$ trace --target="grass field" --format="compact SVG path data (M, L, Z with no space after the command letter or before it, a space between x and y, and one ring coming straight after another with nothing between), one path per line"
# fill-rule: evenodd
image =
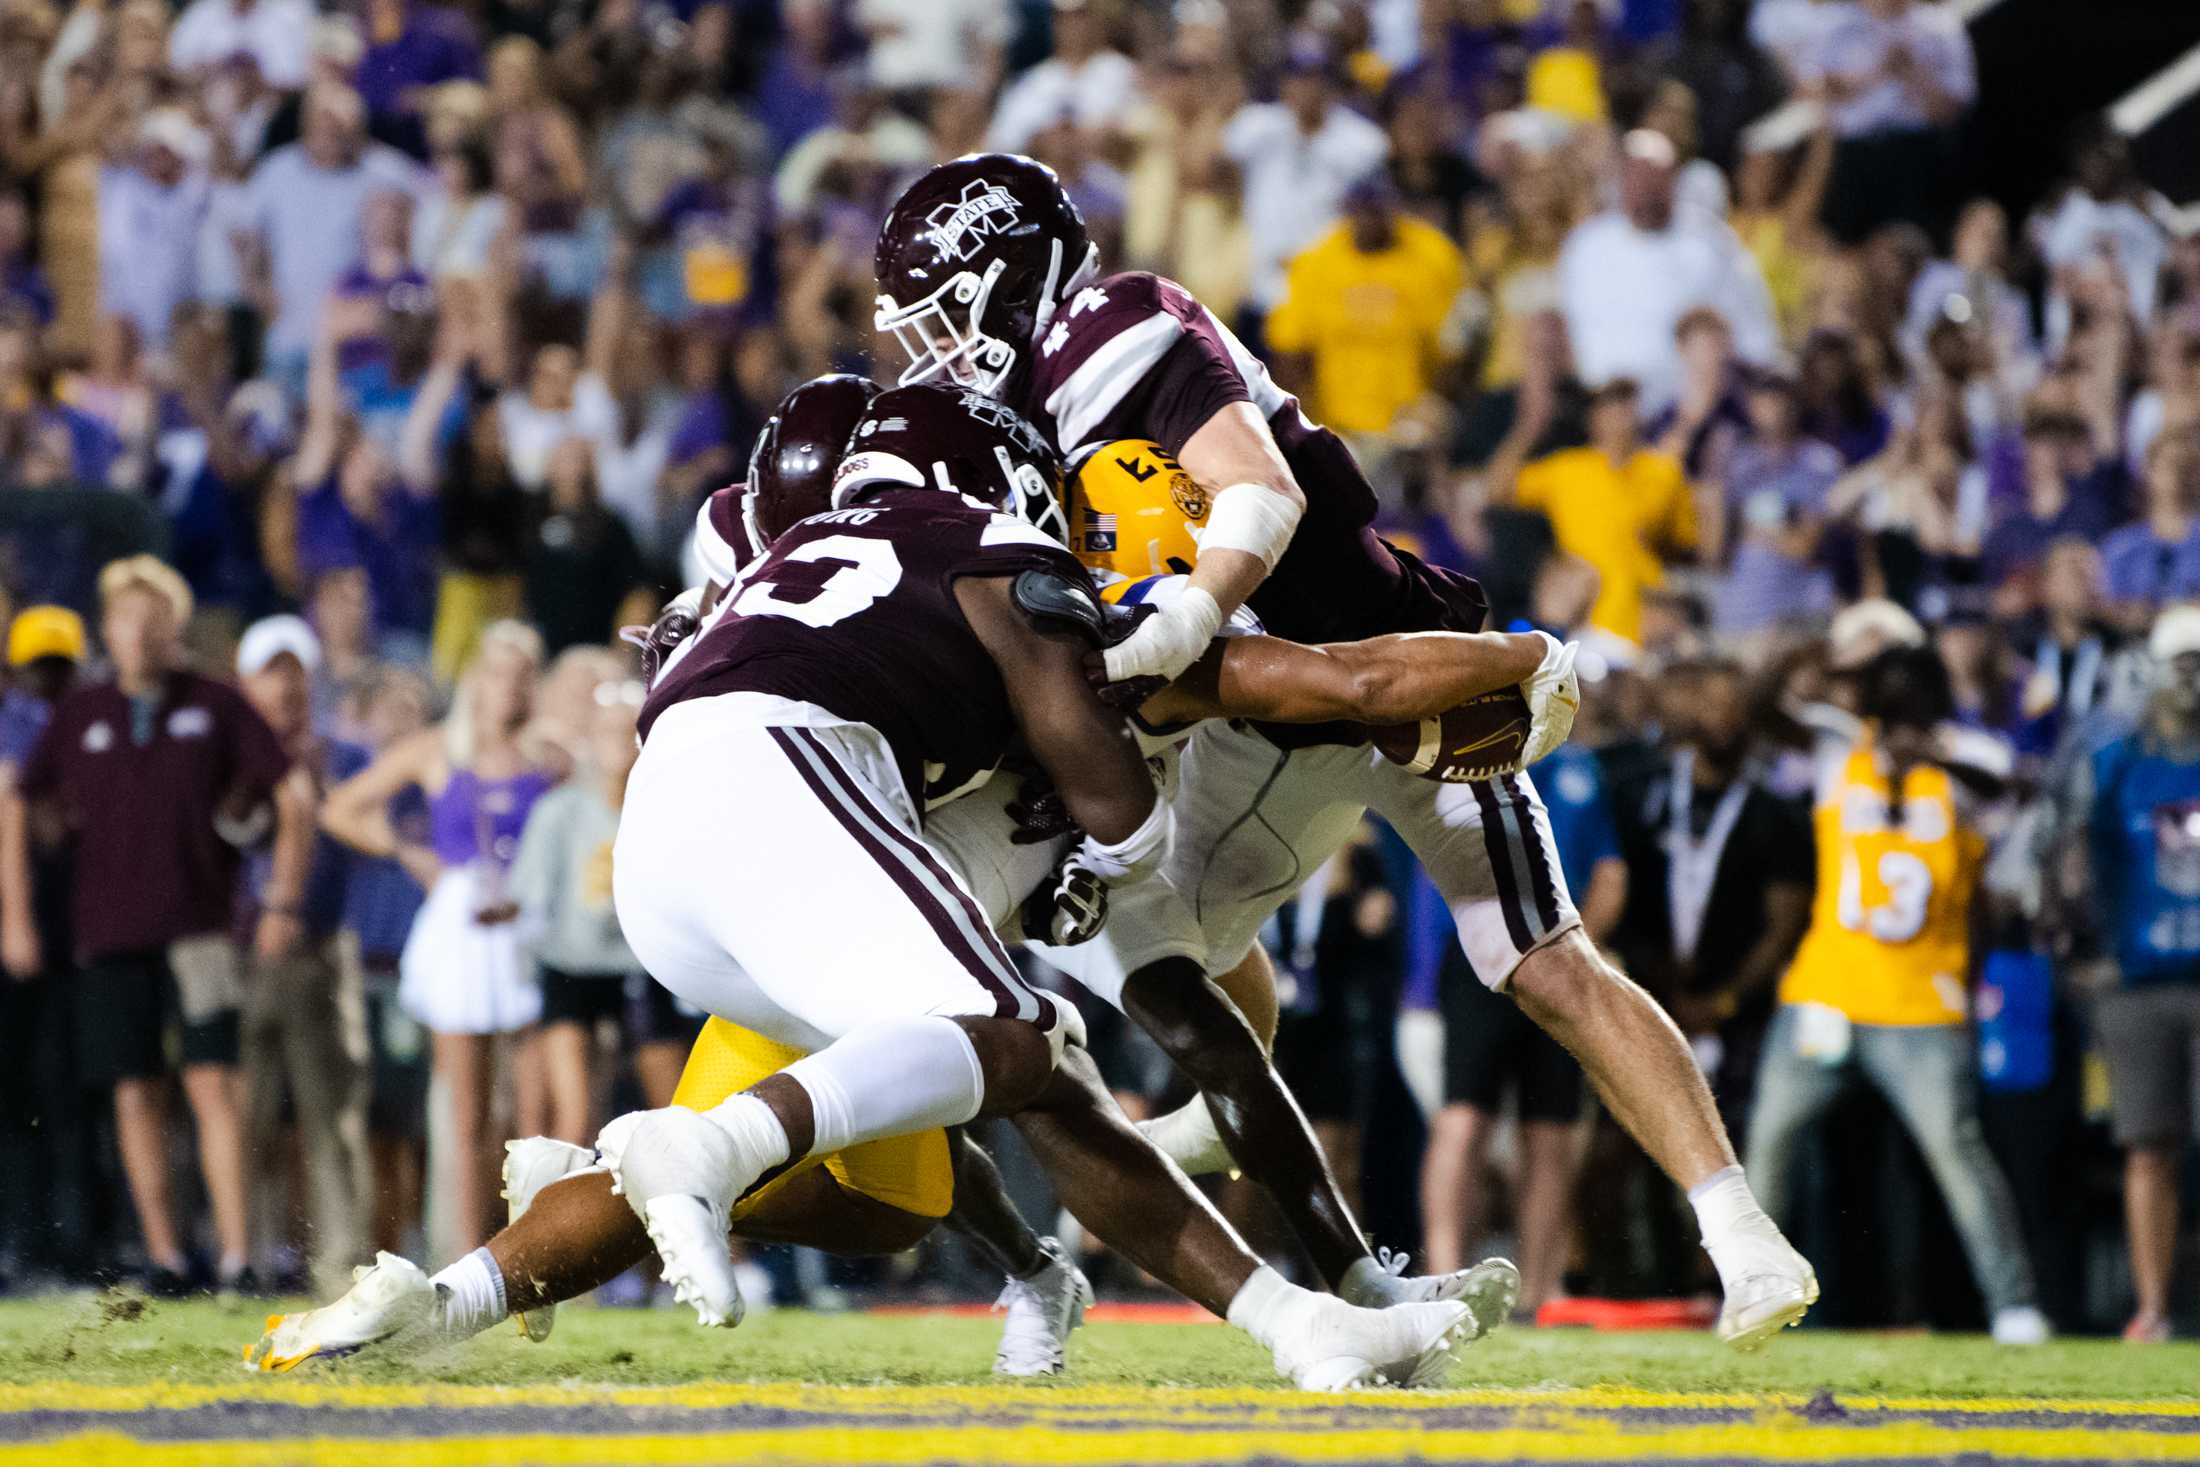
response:
M1507 1460L1629 1461L2200 1460L2200 1345L2143 1350L2090 1340L2015 1352L1969 1338L1791 1332L1758 1356L1736 1356L1703 1335L1508 1331L1465 1351L1448 1390L1329 1398L1283 1390L1259 1350L1230 1330L1207 1325L1095 1324L1078 1335L1065 1381L998 1385L988 1376L995 1324L969 1317L767 1314L731 1332L701 1332L673 1313L568 1309L552 1342L536 1348L503 1331L437 1358L398 1363L365 1359L279 1378L247 1375L237 1362L261 1312L239 1306L83 1299L0 1306L0 1467L26 1462L178 1467L320 1463L381 1467L402 1463L1006 1462L1089 1463Z

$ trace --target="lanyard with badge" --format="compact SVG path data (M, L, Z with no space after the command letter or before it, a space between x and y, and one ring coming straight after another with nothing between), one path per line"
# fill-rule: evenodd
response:
M1721 796L1701 837L1692 834L1693 750L1683 749L1674 754L1672 784L1668 802L1668 900L1674 950L1683 963L1693 964L1710 898L1727 842L1732 836L1748 794L1748 781L1737 778Z

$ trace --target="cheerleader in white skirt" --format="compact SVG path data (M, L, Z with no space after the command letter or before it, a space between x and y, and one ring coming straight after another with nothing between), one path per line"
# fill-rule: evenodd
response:
M397 742L329 795L322 823L332 835L368 855L396 858L428 892L400 958L399 1004L433 1035L433 1073L448 1110L452 1236L467 1248L493 1229L497 1146L491 1132L497 1035L530 1036L541 1009L540 991L519 940L503 881L531 807L565 772L540 762L522 737L533 711L543 652L538 635L520 623L504 620L485 629L477 655L462 676L445 723ZM417 786L430 801L430 842L401 841L387 814L393 798L408 786ZM523 1060L517 1067L519 1132L526 1135L541 1116L539 1066Z

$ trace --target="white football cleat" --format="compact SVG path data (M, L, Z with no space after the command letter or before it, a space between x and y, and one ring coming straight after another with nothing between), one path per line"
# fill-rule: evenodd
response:
M2052 1338L2052 1328L2044 1315L2036 1306L2011 1306L1994 1312L1991 1323L1991 1336L1996 1344L2025 1347L2044 1345Z
M1043 1238L1039 1245L1047 1260L1030 1279L1009 1279L995 1307L1006 1312L1003 1333L993 1369L996 1374L1020 1377L1061 1374L1066 1365L1066 1344L1094 1300L1090 1283L1054 1238Z
M381 1251L374 1265L355 1268L353 1287L333 1303L304 1313L268 1316L262 1336L244 1352L246 1367L265 1372L288 1372L310 1360L334 1361L373 1346L433 1332L438 1312L438 1290L427 1274L409 1260Z
M543 1187L596 1165L594 1150L547 1137L530 1137L505 1142L501 1195L507 1202L507 1226L520 1220ZM513 1315L522 1334L534 1343L546 1341L554 1328L556 1304Z
M1520 1273L1511 1261L1497 1256L1444 1275L1403 1276L1412 1255L1384 1248L1377 1251L1374 1270L1356 1264L1337 1291L1346 1302L1365 1308L1382 1308L1401 1303L1460 1301L1467 1304L1474 1319L1474 1329L1466 1338L1473 1341L1507 1324L1519 1299L1522 1283Z
M1454 1346L1474 1337L1477 1326L1466 1304L1458 1301L1407 1303L1381 1309L1358 1308L1332 1296L1307 1294L1299 1317L1278 1331L1273 1351L1277 1371L1307 1391L1338 1391L1395 1385L1413 1387L1436 1383L1450 1367Z
M1739 1229L1715 1246L1706 1244L1724 1284L1724 1303L1716 1327L1717 1336L1741 1351L1756 1349L1783 1328L1797 1324L1820 1296L1819 1284L1810 1263L1769 1222L1762 1228Z
M769 1164L749 1155L728 1131L693 1110L671 1107L647 1112L621 1139L614 1171L615 1187L642 1220L660 1256L665 1281L672 1286L676 1299L692 1306L704 1326L731 1327L741 1322L744 1306L729 1245L729 1216L733 1201L762 1176Z

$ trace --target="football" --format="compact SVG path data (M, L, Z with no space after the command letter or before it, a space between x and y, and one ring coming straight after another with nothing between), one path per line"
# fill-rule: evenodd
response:
M1430 780L1449 783L1489 779L1516 767L1524 752L1531 728L1531 715L1526 699L1516 686L1480 694L1434 718L1373 729L1372 739L1385 757Z

